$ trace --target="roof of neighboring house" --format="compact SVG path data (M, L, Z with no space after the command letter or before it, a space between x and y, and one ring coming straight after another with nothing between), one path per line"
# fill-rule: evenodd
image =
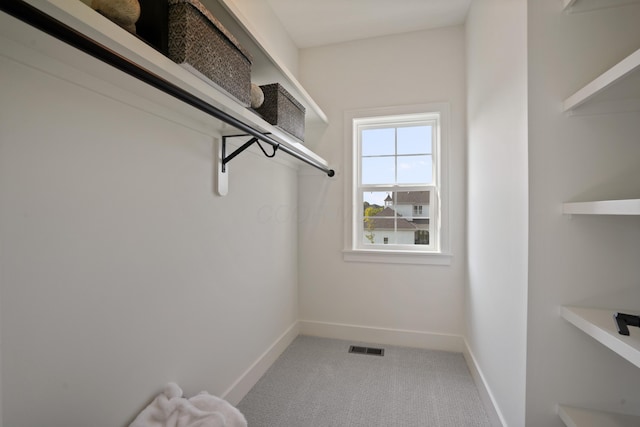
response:
M418 230L419 228L411 222L405 219L399 214L389 207L386 207L374 216L366 218L365 221L368 220L372 222L373 230L381 230L385 229L398 230Z
M430 198L430 191L407 191L405 192L396 192L396 204L401 204L424 205L429 204ZM389 201L393 200L389 195L385 201Z

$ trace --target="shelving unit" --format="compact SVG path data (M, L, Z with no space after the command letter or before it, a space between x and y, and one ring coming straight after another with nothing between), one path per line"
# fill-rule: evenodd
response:
M566 113L574 110L587 102L594 99L599 95L599 101L608 101L612 99L640 99L640 54L640 49L639 49L596 78L565 100L563 104L563 108Z
M266 134L288 152L294 152L328 169L327 162L308 148L300 141L267 122L229 96L172 61L135 36L122 29L96 12L79 0L25 0L25 2L110 50L121 57L187 93L262 134ZM124 73L119 72L54 38L34 29L14 18L0 12L0 43L2 54L22 63L38 67L33 59L38 53L50 59L45 72L73 81L111 97L119 97L127 102L133 102L174 121L179 117L185 117L199 126L198 130L204 130L219 135L239 133L223 121L211 117L194 108L160 92ZM292 94L305 105L310 106L308 116L310 121L325 123L327 118L297 82L293 83L290 73L285 76L281 72L277 78L291 88L299 88ZM269 68L263 59L261 69ZM259 48L251 46L254 51Z
M569 115L580 114L609 114L635 112L640 111L640 48L606 70L596 77L563 101L563 111ZM629 327L630 335L626 336L618 333L613 309L562 306L559 311L561 317L612 351L628 361L635 367L640 368L640 328ZM587 408L563 405L557 405L557 414L567 427L623 427L640 426L640 416L615 413ZM626 216L640 215L640 199L619 199L617 200L599 200L583 202L566 202L562 204L562 213L568 215L603 215ZM576 13L640 3L640 0L562 0L563 13ZM614 301L638 301L637 291L633 290L634 295L618 294ZM602 10L602 20L612 23L609 15L614 12ZM565 402L580 398L574 395L568 395ZM587 31L588 25L586 19L580 31ZM638 311L619 310L627 314L638 314ZM594 370L607 368L600 366L593 366ZM607 404L603 402L599 409L606 408ZM640 306L632 309L640 310Z
M607 412L603 412L563 405L559 405L557 410L558 414L567 427L636 427L640 425L640 417L631 415L618 414Z
M621 200L611 200L584 202L569 202L563 204L563 214L569 214L592 215L640 215L640 199L625 199Z

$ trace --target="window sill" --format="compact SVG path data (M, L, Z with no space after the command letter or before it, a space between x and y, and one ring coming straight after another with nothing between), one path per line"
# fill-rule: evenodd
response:
M361 262L380 263L403 264L432 265L437 265L446 266L450 265L453 255L449 253L427 252L399 251L371 250L359 250L347 249L343 251L343 259L347 262Z

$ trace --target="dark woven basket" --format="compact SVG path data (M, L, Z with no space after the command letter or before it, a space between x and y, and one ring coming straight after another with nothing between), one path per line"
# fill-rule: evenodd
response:
M261 107L257 108L256 112L262 116L267 122L278 127L303 141L305 132L305 108L287 91L278 83L260 86L264 94L264 102Z
M209 79L245 106L250 106L251 68L252 57L211 13L197 0L169 0L169 33L168 54L170 58L178 64L190 66L205 77Z

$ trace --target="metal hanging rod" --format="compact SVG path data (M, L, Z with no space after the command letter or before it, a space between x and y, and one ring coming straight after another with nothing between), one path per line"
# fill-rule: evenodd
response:
M41 11L22 0L0 0L0 10L90 55L188 104L258 139L324 172L330 177L335 175L334 170L329 168L313 159L297 152L212 105L156 74L120 55L112 50Z

